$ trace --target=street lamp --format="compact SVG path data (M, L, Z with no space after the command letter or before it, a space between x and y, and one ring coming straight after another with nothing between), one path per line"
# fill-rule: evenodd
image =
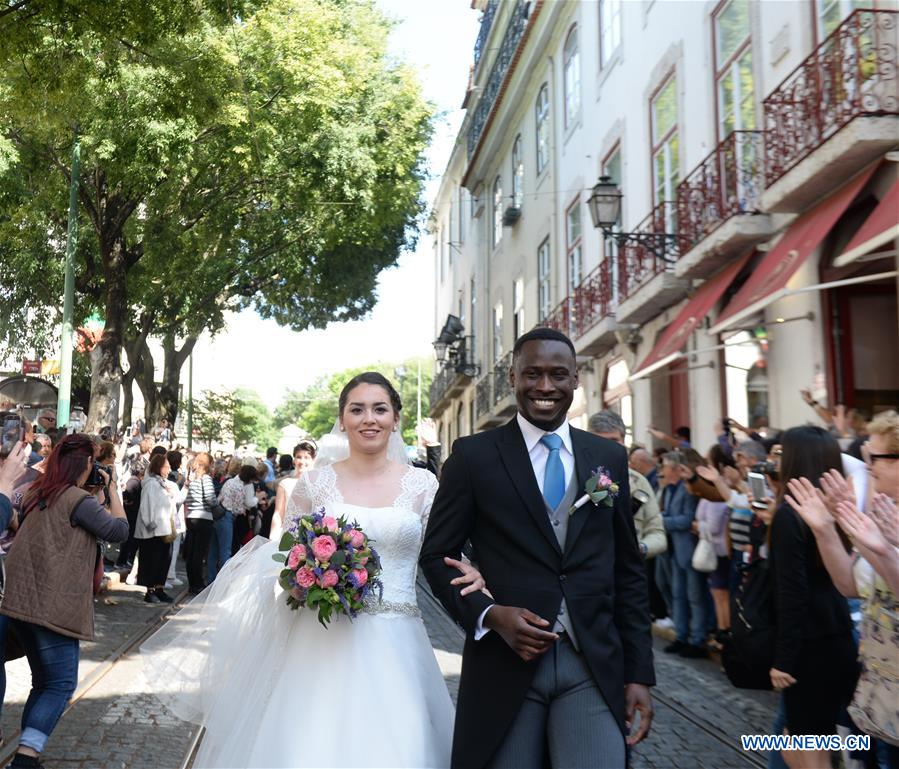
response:
M642 247L664 262L674 264L680 254L678 237L675 233L631 232L622 232L615 229L620 219L621 203L623 196L619 188L609 176L601 176L596 185L592 188L590 196L587 201L594 227L602 230L604 236L615 241L618 246L633 245Z

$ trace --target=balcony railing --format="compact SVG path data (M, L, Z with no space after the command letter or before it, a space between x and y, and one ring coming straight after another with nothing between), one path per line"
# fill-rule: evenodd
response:
M495 405L511 394L511 387L509 381L509 372L512 360L512 353L510 352L495 363L492 374L493 380L493 404Z
M488 4L481 18L479 33L474 48L474 65L476 69L484 52L487 40L489 36L495 14L499 4L499 0L489 0Z
M493 377L492 371L481 378L476 385L475 398L475 405L476 417L478 418L490 412L492 405L492 390L491 388Z
M618 256L618 274L619 300L623 301L632 296L637 290L654 277L666 271L670 271L673 265L661 257L665 253L663 237L652 243L651 237L648 244L620 244ZM676 208L674 202L664 201L655 207L645 219L634 228L634 232L649 234L676 233L677 229ZM675 251L677 255L684 253L684 240L679 238ZM667 254L671 259L671 249ZM652 250L647 245L653 245Z
M686 248L691 248L733 216L758 212L758 199L763 189L763 133L759 131L734 131L723 141L678 185L676 198L678 227Z
M571 298L566 296L545 318L536 325L542 327L552 328L565 334L571 336L574 328L573 303Z
M765 136L765 177L767 186L771 185L856 117L899 114L899 89L897 85L897 29L899 10L856 10L763 101Z
M483 91L477 102L468 132L467 141L467 150L470 158L480 139L501 87L528 22L527 10L529 3L524 0L517 0L512 11L501 43Z
M452 382L456 379L458 375L454 368L450 365L444 365L434 376L429 390L430 402L432 408L442 400L450 388Z
M589 273L575 290L573 298L574 310L574 337L581 337L603 319L612 315L614 311L614 298L612 280L612 261L607 258L602 261L594 270Z

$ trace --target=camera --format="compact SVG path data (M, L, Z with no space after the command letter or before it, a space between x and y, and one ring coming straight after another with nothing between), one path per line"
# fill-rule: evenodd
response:
M91 472L84 486L93 487L105 487L107 484L100 472L101 470L106 473L110 479L112 476L112 467L95 462L94 462L92 466Z
M12 451L17 443L24 439L24 424L20 416L16 413L11 412L7 412L2 415L2 443L0 443L0 457L7 457Z
M775 481L779 480L779 472L776 464L769 460L756 463L752 468L752 472L763 475L767 475L770 479Z

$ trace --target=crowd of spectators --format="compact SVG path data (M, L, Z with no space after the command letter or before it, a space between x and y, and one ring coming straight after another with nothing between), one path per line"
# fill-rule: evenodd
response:
M631 490L652 487L664 538L658 548L641 547L647 558L651 610L656 626L675 631L664 652L692 658L708 657L711 651L738 650L731 628L734 610L754 575L768 574L771 587L763 594L772 618L773 631L763 685L781 693L779 712L771 733L834 734L841 730L867 734L876 740L869 754L849 757L861 766L899 769L899 459L899 414L885 410L869 422L860 410L838 408L831 411L806 398L825 425L756 432L725 418L717 424L718 439L703 456L691 446L689 428L679 428L670 435L654 429L649 432L663 450L630 447ZM771 756L770 767L815 767L832 765L826 751L795 751ZM589 419L589 430L622 443L626 429L617 414L602 412ZM645 522L635 515L638 541L645 537Z

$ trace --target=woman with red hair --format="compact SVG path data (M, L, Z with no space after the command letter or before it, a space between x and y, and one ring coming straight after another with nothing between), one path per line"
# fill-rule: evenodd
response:
M10 767L40 767L39 757L78 683L79 640L94 640L93 579L97 554L97 539L118 543L128 539L129 527L115 483L103 470L94 479L94 442L84 434L66 436L46 459L46 470L25 491L21 505L23 519L6 561L6 583L0 611L0 648L5 656L6 637L12 629L24 650L32 672L32 689L22 716L22 728L18 751ZM86 487L95 487L98 482L109 490L109 511ZM5 672L0 664L0 698L5 694Z

